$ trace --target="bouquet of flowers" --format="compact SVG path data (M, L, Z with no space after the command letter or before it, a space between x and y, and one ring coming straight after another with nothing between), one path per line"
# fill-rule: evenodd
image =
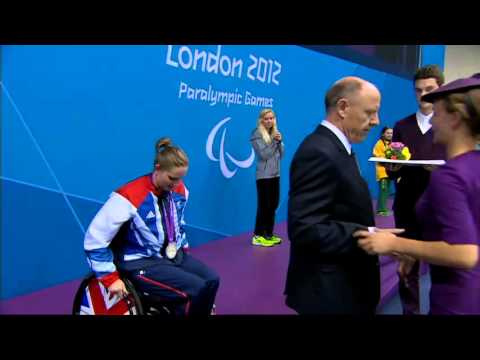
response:
M395 160L408 160L412 157L407 146L400 142L393 142L386 148L385 153L385 158Z

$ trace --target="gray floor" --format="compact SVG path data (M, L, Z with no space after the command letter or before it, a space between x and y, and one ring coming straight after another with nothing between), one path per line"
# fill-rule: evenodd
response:
M429 308L429 296L428 296L430 288L430 277L428 273L421 277L420 282L420 308L421 314L425 315L428 314ZM402 315L402 309L400 300L398 292L393 298L380 309L379 314L384 315Z

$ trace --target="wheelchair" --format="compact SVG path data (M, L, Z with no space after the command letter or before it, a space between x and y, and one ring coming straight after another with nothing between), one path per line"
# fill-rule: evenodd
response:
M98 280L93 272L90 272L82 281L75 295L72 310L72 315L151 315L167 317L177 316L176 311L177 306L183 302L183 300L173 301L168 301L153 295L146 294L136 289L130 279L121 271L119 271L120 279L124 282L128 295L124 298L111 294L105 286ZM118 263L118 256L122 241L125 240L128 223L124 223L110 244L110 248L114 256L114 263L117 269L119 268ZM210 315L216 315L215 305L214 304Z
M141 293L140 291L136 290L132 282L123 272L119 271L120 278L124 283L129 296L122 298L116 295L112 295L96 277L94 273L90 272L82 281L76 293L73 304L72 315L151 315L172 316L175 314L174 307L177 303L166 301L157 297ZM126 237L126 233L128 228L128 223L124 223L109 245L114 257L114 263L118 270L118 255L123 241Z
M105 286L97 279L92 272L84 278L75 294L72 311L72 315L143 315L174 316L174 303L167 303L153 296L142 294L136 290L131 281L126 277L121 275L121 280L124 282L128 295L124 298L111 294Z

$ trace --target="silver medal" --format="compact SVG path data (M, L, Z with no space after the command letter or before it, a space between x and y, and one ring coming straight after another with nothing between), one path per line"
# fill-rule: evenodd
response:
M172 259L174 259L176 255L177 249L176 250L176 245L173 243L169 243L166 249L166 254L167 258Z

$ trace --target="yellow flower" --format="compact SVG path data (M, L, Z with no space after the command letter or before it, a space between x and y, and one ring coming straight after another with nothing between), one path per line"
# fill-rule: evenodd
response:
M411 158L411 154L408 148L408 147L405 146L402 150L402 154L405 158L405 160L409 160Z

